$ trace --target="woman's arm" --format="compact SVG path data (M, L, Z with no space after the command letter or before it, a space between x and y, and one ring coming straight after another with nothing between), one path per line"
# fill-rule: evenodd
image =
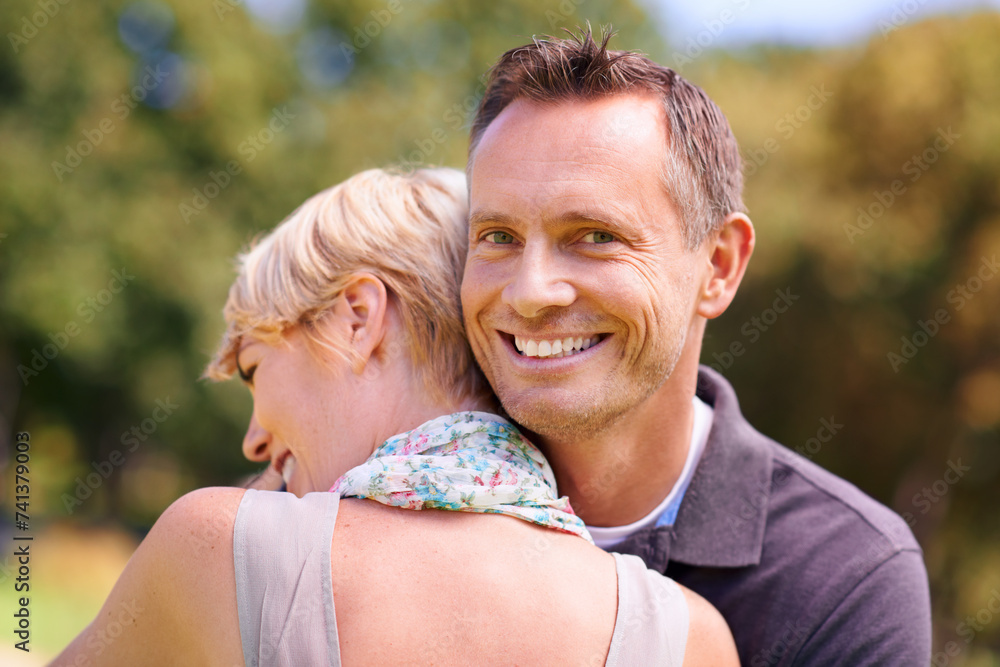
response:
M162 515L131 558L98 615L52 664L59 666L211 664L231 665L243 663L239 631L233 556L233 524L244 490L229 488L207 488L192 492L175 501Z
M681 586L689 608L689 630L683 667L739 667L740 664L734 640L727 624L719 611L706 600L686 587Z

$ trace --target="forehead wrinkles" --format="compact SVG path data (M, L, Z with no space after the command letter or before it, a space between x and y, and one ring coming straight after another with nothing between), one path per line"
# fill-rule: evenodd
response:
M628 105L612 108L599 104L579 103L551 106L524 105L508 107L487 131L477 150L472 171L472 206L474 215L479 211L500 211L517 218L558 218L569 212L578 212L596 220L611 216L621 223L634 222L643 227L670 216L663 214L673 208L660 178L666 141L662 107L654 100L618 99Z
M518 163L522 168L511 169L509 173L495 179L493 183L474 192L473 210L481 208L494 208L493 204L500 204L519 215L538 216L545 218L557 218L570 210L598 220L611 215L622 222L636 218L648 219L650 215L645 205L658 193L646 193L636 185L635 176L611 164L584 165L566 160L548 160L543 163L526 160Z

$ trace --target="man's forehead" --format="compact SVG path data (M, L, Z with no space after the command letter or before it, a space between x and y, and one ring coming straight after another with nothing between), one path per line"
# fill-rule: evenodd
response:
M546 164L550 169L540 168L529 174L529 169L513 169L501 175L495 175L486 182L474 184L470 201L470 219L474 221L488 218L497 220L505 215L516 216L530 213L561 219L572 217L600 219L612 215L628 215L630 210L643 202L635 197L636 190L625 177L617 177L614 170L596 165L590 170L573 169L569 178L558 173L557 163Z
M643 205L636 198L654 199L663 195L660 179L665 142L663 124L658 118L663 108L650 96L618 96L589 101L542 103L520 99L504 110L487 130L474 155L471 173L470 192L473 217L483 217L484 209L503 209L510 205L525 205L539 212L546 208L554 213L562 210L594 208L596 196L603 200L602 209L621 209Z
M569 142L585 140L615 142L644 141L665 136L665 112L659 99L651 94L635 93L634 94L612 95L589 99L570 99L551 102L542 102L524 98L517 99L503 109L483 133L476 151L491 144L504 143L513 136L538 135L551 136L554 130Z

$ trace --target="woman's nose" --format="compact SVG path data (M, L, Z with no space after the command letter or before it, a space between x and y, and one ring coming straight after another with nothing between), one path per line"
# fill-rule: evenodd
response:
M264 461L269 461L271 457L270 447L271 443L271 438L270 433L261 427L258 423L255 412L251 417L247 432L244 438L242 445L243 454L248 460L257 462Z

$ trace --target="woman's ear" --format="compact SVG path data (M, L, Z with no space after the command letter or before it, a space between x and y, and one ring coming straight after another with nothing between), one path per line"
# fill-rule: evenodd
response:
M701 291L697 313L708 319L716 318L723 313L732 301L741 282L755 245L755 230L749 218L744 213L732 213L726 219L718 234L706 241L708 253L708 278Z
M388 294L384 283L371 273L359 273L352 276L341 292L333 307L333 312L338 321L338 327L347 334L346 346L351 352L353 371L360 373L369 362L384 340L388 324L387 314L388 304Z

